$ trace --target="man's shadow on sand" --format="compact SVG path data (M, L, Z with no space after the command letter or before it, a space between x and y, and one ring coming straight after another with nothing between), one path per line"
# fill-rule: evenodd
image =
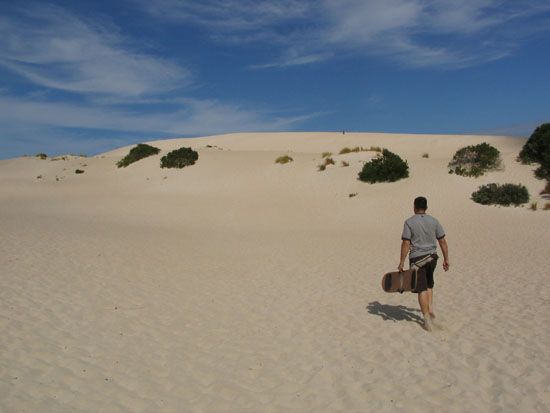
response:
M394 305L382 304L377 301L368 304L366 308L369 313L375 315L381 316L384 320L401 321L406 321L415 322L423 326L423 321L421 317L417 314L417 310L412 308L407 307L402 305Z

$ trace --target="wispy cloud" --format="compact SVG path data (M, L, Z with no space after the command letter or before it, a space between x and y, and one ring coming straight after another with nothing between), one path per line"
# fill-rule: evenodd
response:
M99 139L102 149L108 141L113 148L123 140L118 136L125 135L125 142L129 143L136 140L131 138L132 134L141 137L145 135L154 136L187 136L246 131L277 131L293 128L296 124L321 114L290 115L286 113L277 113L267 109L250 108L224 103L214 100L184 99L168 99L167 102L178 109L160 113L144 111L122 106L98 106L87 103L68 103L0 95L0 136L10 137L3 142L0 138L0 146L4 146L3 152L12 147L18 147L15 141L33 136L35 142L41 142L45 139L49 140L52 146L57 147L69 141L68 129L104 130L103 136L114 135L116 137ZM68 147L88 149L90 139L81 141L77 134L72 134L73 140ZM66 130L61 135L58 130Z
M309 64L337 57L353 55L372 55L383 56L410 66L431 66L462 67L475 65L507 56L518 47L528 31L523 24L525 20L550 10L550 4L536 0L520 0L513 2L498 0L471 0L467 2L452 2L445 0L300 0L244 0L207 0L199 2L168 0L157 2L132 0L139 3L152 15L172 21L198 25L206 29L214 40L229 42L264 42L280 55L271 62L258 62L253 68L265 68Z
M65 146L75 152L80 148L88 153L94 141L104 150L110 141L111 147L145 136L188 136L236 131L262 131L286 129L316 114L278 113L266 107L245 104L238 105L216 99L195 98L189 94L194 76L181 62L142 52L137 43L121 34L118 27L83 18L60 7L33 4L25 8L16 6L4 8L10 12L0 15L0 69L25 81L24 94L11 88L0 88L0 152L3 156L16 154L17 147L36 147L45 143L54 148ZM197 5L192 7L193 11L208 14L208 10ZM266 16L272 13L284 13L284 8L264 11Z
M0 16L0 66L17 74L42 87L77 93L110 95L115 96L139 96L169 91L181 87L190 77L190 71L179 64L162 58L133 51L132 42L117 33L116 29L104 27L81 19L66 10L53 6L34 6L29 8L13 8L11 15Z

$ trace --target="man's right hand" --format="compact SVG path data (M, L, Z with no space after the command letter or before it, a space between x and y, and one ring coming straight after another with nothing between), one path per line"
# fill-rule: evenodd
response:
M449 261L447 260L446 259L443 263L443 267L444 271L448 271L449 267Z

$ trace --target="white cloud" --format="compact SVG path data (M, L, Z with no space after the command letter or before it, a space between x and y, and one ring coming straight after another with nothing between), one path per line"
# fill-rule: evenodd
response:
M440 66L461 67L473 65L501 58L513 52L527 32L524 21L550 9L550 3L538 0L520 0L513 2L498 0L473 0L456 2L445 0L270 0L206 0L199 2L180 0L164 0L155 2L133 0L143 5L149 13L174 22L178 21L201 26L208 30L213 39L232 43L263 42L279 53L279 57L269 62L259 62L252 68L265 68L316 63L333 57L355 55L373 55L384 56L410 66Z
M295 124L320 114L310 114L298 116L290 116L266 110L254 109L223 103L213 100L183 99L170 99L165 102L179 107L174 111L158 113L150 113L132 110L118 106L98 106L88 103L76 104L33 99L31 100L12 96L0 95L0 136L11 137L0 142L3 147L17 147L17 140L28 139L34 135L40 140L44 138L43 134L59 144L59 138L46 131L57 130L65 130L62 142L70 142L69 134L74 137L69 147L87 149L91 140L83 140L81 145L78 134L70 134L65 131L70 128L109 131L125 134L176 136L206 135L220 133L244 131L276 131L292 128ZM112 148L120 143L120 138L112 141ZM103 139L102 148L107 140ZM108 136L106 132L101 135Z
M34 6L27 9L17 9L9 16L0 17L0 66L12 71L38 85L49 88L78 93L120 96L137 96L161 93L181 87L190 78L190 71L169 60L132 51L128 40L119 35L114 28L109 28L86 22L61 8L49 6Z
M171 60L143 53L127 38L121 35L117 27L83 19L59 7L34 5L25 9L11 7L10 12L0 16L0 68L19 75L35 88L26 93L26 97L14 95L10 88L0 89L0 156L13 156L20 149L45 145L59 152L94 152L92 143L97 142L96 150L119 146L122 142L130 143L131 136L186 136L222 133L233 131L262 131L286 129L314 115L293 116L247 105L236 105L220 101L178 96L182 87L190 83L191 73L185 68ZM267 6L263 12L266 17L285 14L284 8ZM203 12L200 6L195 5L191 8L196 12ZM60 96L71 96L70 100L62 100ZM57 93L71 91L71 95Z
M219 30L236 32L261 30L291 20L307 17L310 12L312 3L308 0L281 0L277 1L267 0L209 0L205 1L185 0L157 0L153 2L148 0L133 0L152 14L162 18L178 21L183 21Z

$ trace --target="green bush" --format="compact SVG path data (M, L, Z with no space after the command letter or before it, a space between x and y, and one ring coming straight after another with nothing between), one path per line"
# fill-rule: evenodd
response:
M379 182L394 182L398 180L409 176L409 168L407 162L402 159L402 158L386 149L383 149L382 154L364 164L362 171L358 174L361 181L372 183Z
M529 194L527 189L524 185L508 184L499 185L495 183L480 186L472 195L472 200L477 203L485 205L495 204L507 206L512 204L517 206L518 205L526 203L529 201Z
M550 123L546 123L537 127L523 147L519 155L519 159L524 163L529 164L534 162L540 164L539 168L536 169L535 174L538 178L550 180Z
M80 169L76 169L75 172L75 174L82 174L86 171Z
M47 159L48 155L47 157L47 154L43 153L38 153L40 154L36 154L35 156L43 160Z
M166 155L161 158L161 168L181 168L192 165L198 160L198 153L190 148L184 147L171 151Z
M131 164L140 160L147 157L158 154L160 151L160 149L149 145L141 143L136 146L132 148L126 156L116 163L118 167L126 167Z
M498 169L501 165L500 152L496 148L486 142L480 144L468 146L460 149L456 152L448 166L450 168L449 173L455 173L459 175L471 177L479 177L488 171Z
M278 157L275 161L275 163L285 164L291 162L293 162L293 158L287 155L286 155Z

